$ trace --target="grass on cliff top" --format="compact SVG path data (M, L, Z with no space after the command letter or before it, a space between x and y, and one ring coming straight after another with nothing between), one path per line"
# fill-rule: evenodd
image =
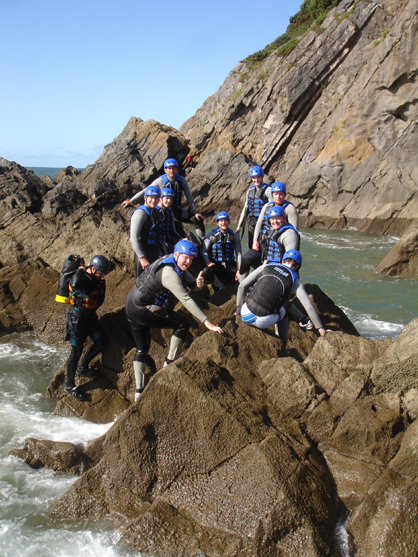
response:
M245 60L248 64L249 71L256 69L271 53L276 52L277 56L287 56L297 45L300 39L311 27L313 23L317 24L313 27L319 28L325 19L328 12L339 3L339 0L304 0L298 13L289 19L289 24L284 34L280 36L262 50L248 56Z

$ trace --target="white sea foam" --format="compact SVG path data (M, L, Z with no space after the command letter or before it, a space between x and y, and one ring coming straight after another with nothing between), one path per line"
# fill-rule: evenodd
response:
M396 338L400 332L406 324L392 323L375 319L371 315L361 314L348 308L342 307L341 308L354 325L360 334L372 340L375 340L383 338Z

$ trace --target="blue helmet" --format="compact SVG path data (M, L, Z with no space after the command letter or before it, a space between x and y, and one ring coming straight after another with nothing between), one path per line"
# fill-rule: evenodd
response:
M285 210L281 206L277 205L271 207L268 213L268 219L275 217L286 216Z
M292 249L287 251L283 254L282 261L284 261L287 259L293 259L300 268L302 264L302 257L299 251L295 250L296 249Z
M286 187L284 183L282 182L274 182L271 187L271 191L272 193L279 192L286 192Z
M197 257L198 253L197 247L190 241L186 239L183 239L176 243L175 247L174 248L174 252L178 252L181 254L185 254L189 256L196 257Z
M263 176L264 174L264 173L263 169L259 166L255 166L253 167L252 167L249 173L250 177Z
M230 218L228 213L226 212L219 212L216 216L216 222L217 222L222 219L226 219L230 221Z
M178 167L178 165L177 161L173 158L168 158L170 159L166 159L164 163L164 169L168 167Z
M157 186L148 186L144 191L144 197L146 196L161 197L161 192L159 187Z
M161 197L175 197L174 191L170 188L169 187L165 187L161 189Z
M109 261L105 256L101 255L96 255L91 259L90 264L90 266L95 268L95 270L101 273L108 274L112 269L112 267Z

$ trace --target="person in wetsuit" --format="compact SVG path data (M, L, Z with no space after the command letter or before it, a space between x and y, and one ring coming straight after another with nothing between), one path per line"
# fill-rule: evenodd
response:
M286 200L286 185L282 182L276 182L272 184L271 189L273 201L266 203L263 208L257 221L254 233L254 238L258 240L260 238L260 234L264 234L270 226L268 216L269 211L272 207L279 206L283 207L286 215L287 223L293 226L297 231L299 224L299 216L295 207L291 202Z
M81 267L76 271L69 283L69 301L71 305L67 314L67 331L65 340L71 342L71 352L67 362L66 382L63 390L75 399L81 401L85 399L84 395L75 384L75 374L91 378L97 378L100 374L89 366L90 361L101 352L105 345L102 332L98 323L97 309L104 303L106 287L104 278L114 267L104 255L95 255L87 268ZM88 349L80 365L78 365L87 337L90 337L93 343Z
M250 250L253 245L254 233L257 220L265 204L273 200L270 186L264 183L264 170L259 166L251 167L249 174L253 182L247 193L246 200L240 216L236 231L237 235L245 224L247 215L249 219L248 224L248 246Z
M156 208L160 200L161 194L160 189L156 186L148 186L144 191L144 204L137 208L131 215L130 240L134 253L135 272L137 277L153 262L160 256L162 231L161 226L161 217L159 212Z
M204 284L204 279L201 271L196 279L187 271L193 260L198 254L196 246L188 240L184 239L179 241L175 246L173 254L160 258L152 264L137 278L134 286L128 295L125 306L125 314L131 327L136 347L136 351L133 364L136 383L135 401L138 399L144 388L144 375L147 355L149 351L151 339L150 334L151 328L173 329L169 350L164 366L173 362L185 338L190 327L190 320L183 315L168 308L166 302L174 295L196 319L200 321L210 330L223 334L222 328L213 325L189 295L185 288L185 282L194 287L202 288Z
M181 239L176 230L174 216L172 210L172 204L175 196L173 190L170 188L166 187L161 189L161 197L157 207L157 209L160 213L161 219L161 238L162 250L160 250L160 255L171 254L174 250L175 244Z
M326 331L311 301L298 277L298 272L302 264L302 258L299 251L292 249L284 253L282 263L272 262L258 268L249 275L239 286L237 294L237 308L234 315L240 315L242 320L249 325L261 329L267 328L274 325L276 334L285 344L288 339L288 320L284 306L291 296L295 295L301 303L321 336L325 335ZM246 290L253 286L247 297L246 304L244 300Z
M237 280L239 275L238 269L240 268L242 255L239 235L235 233L229 228L230 218L228 212L219 212L216 216L216 223L219 226L206 236L203 245L202 255L208 268L213 272L217 280L213 284L219 288L225 285L230 284ZM236 254L237 260L235 259Z

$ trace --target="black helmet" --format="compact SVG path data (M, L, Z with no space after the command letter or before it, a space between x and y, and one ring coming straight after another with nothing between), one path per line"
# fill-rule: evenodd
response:
M105 256L101 255L96 255L91 259L90 264L90 266L95 268L95 270L101 273L107 274L112 270L112 266L108 259Z

